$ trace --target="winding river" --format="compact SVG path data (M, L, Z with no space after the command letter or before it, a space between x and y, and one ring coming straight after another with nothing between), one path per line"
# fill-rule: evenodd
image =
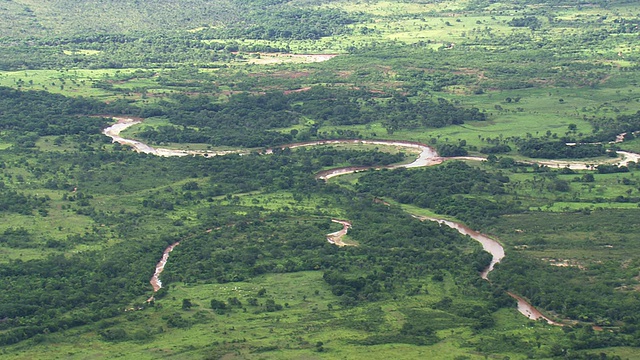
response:
M347 234L348 230L352 225L349 221L345 220L333 219L330 221L340 224L344 227L340 230L326 235L327 237L327 241L330 243L340 247L347 246L353 246L355 245L344 243L341 239Z
M502 246L498 241L487 236L459 223L447 220L424 216L419 216L413 215L415 218L437 222L445 225L457 231L462 235L466 235L479 242L482 246L484 250L492 255L492 259L490 263L480 274L483 279L488 280L488 274L493 270L495 265L502 260L505 256L504 248Z
M502 260L505 256L504 248L498 241L486 235L476 231L462 224L448 220L424 216L420 216L412 215L421 220L425 220L434 221L447 226L457 231L462 235L466 235L482 244L483 249L492 255L492 259L490 263L480 274L483 279L489 281L488 274L493 270L495 265ZM517 310L523 315L532 320L544 319L548 324L562 326L563 324L554 321L544 315L525 299L511 292L506 293L517 301Z
M162 288L162 283L159 277L163 271L166 264L168 260L169 254L180 242L175 242L167 247L164 251L161 259L158 263L155 268L154 274L150 280L150 284L152 285L154 294ZM146 301L150 302L154 300L154 296L152 296Z
M309 146L341 144L364 144L396 146L419 151L418 157L411 163L375 167L376 169L387 168L391 169L424 167L439 164L446 160L469 160L482 161L487 159L480 157L452 157L448 158L440 157L434 149L421 143L406 141L376 140L322 140L318 141L285 145L280 148L293 148ZM249 153L248 150L214 151L180 150L159 148L155 148L139 141L124 138L119 135L122 131L143 121L127 118L115 118L117 123L104 129L103 133L115 142L132 147L135 151L164 157L173 156L214 156L234 153L241 154ZM431 217L413 215L416 219L434 221L451 228L479 242L485 251L489 252L492 256L490 264L480 274L483 279L488 280L488 275L505 256L504 248L497 240L469 228L462 224L448 220ZM549 324L562 326L563 324L554 321L547 317L523 298L508 291L510 296L516 300L518 311L532 320L544 319ZM150 282L153 287L154 293L163 287L159 277L168 259L169 253L180 243L177 242L166 248ZM578 170L592 169L600 163L587 163L547 160L534 163L556 167L567 167ZM316 174L316 178L326 180L337 176L370 169L372 168L363 166L331 169ZM341 240L352 224L345 220L332 219L333 222L343 224L343 229L333 233L327 234L327 239L330 243L340 246L348 246ZM622 160L616 159L599 162L604 163L625 165L632 161L636 162L640 160L640 154L618 151L617 153L622 156ZM262 153L267 154L273 153L273 149L267 149ZM149 301L154 300L152 295Z

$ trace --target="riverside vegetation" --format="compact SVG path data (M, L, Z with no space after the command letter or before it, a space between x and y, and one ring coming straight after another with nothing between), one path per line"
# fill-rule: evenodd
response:
M68 1L56 5L15 0L0 6L0 91L0 358L277 358L608 359L637 359L640 352L640 290L638 162L640 121L638 54L640 7L633 1L593 1L588 4L564 1L333 2L229 1L188 0L178 2ZM411 149L387 144L339 144L294 148L281 145L331 139L404 140L430 145L443 157L460 157L427 168L370 170L319 181L318 172L341 167L377 167L410 162L417 156ZM242 155L166 157L137 153L101 133L117 116L141 120L120 135L157 147L205 152L243 151ZM436 222L418 221L420 216L453 219L499 239L507 254L484 281L479 274L492 260L479 244ZM526 319L507 292L522 296L563 327ZM166 247L177 242L161 275L162 288L154 293L149 281ZM331 219L347 219L352 225L343 241L354 246L339 247L327 242L327 235L343 227Z

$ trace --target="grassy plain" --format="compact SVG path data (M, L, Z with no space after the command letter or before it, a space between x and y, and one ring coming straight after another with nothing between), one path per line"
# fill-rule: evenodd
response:
M626 141L622 144L620 144L620 147L624 150L630 151L633 152L640 152L640 140L636 139L630 141Z
M537 9L527 5L525 13L508 3L496 3L481 10L469 10L469 2L407 3L376 1L363 3L337 2L321 6L371 16L351 26L353 33L314 40L237 40L242 45L288 46L293 53L341 54L318 64L313 57L241 52L230 62L211 62L205 70L184 63L180 68L29 70L0 72L0 85L27 90L42 90L72 96L83 96L110 102L121 99L144 106L182 92L190 96L205 94L222 101L235 92L283 91L330 85L412 94L421 97L443 98L463 107L476 107L487 114L489 120L442 128L426 128L388 132L382 123L346 126L322 125L317 131L356 130L366 138L408 140L437 144L465 142L477 148L488 145L487 139L538 137L549 131L563 137L573 123L578 134L592 133L591 117L611 117L640 111L639 75L635 68L639 46L635 37L620 34L580 48L579 25L596 31L614 24L614 18L636 16L637 6L548 7L557 23L542 15L542 32L509 26L508 21ZM447 295L463 306L482 304L482 300L464 293L447 273L442 283L425 277L423 283L429 293L398 297L353 307L343 307L322 278L322 270L260 275L241 282L171 283L167 295L145 310L126 312L100 322L34 338L2 349L0 357L10 359L53 358L120 358L331 359L345 358L396 359L435 358L448 359L529 358L524 349L535 349L536 358L549 358L553 345L562 343L565 335L562 329L526 320L512 308L504 308L492 314L495 325L479 331L450 314L431 307ZM610 267L612 282L602 281L613 291L637 289L637 201L621 201L638 195L637 172L621 174L594 174L594 182L573 181L585 173L552 176L503 170L510 179L506 193L490 199L520 201L525 212L501 217L491 228L481 230L497 236L506 246L507 256L516 252L552 265L592 268ZM211 206L238 206L238 215L253 210L284 214L294 219L345 218L347 213L320 194L308 196L291 191L253 191L187 201L169 211L140 210L143 200L184 196L175 190L193 182L206 189L209 178L165 178L164 169L124 169L125 173L88 180L93 197L88 204L113 216L131 214L131 233L160 237L180 227L197 228ZM22 161L14 155L1 154L9 166L2 174L23 181L6 181L7 186L31 195L49 195L48 216L1 214L0 233L10 228L27 228L38 246L22 249L0 246L0 263L44 259L50 255L97 251L117 245L121 240L107 234L119 225L98 223L62 198L71 191L42 189L43 181L27 166L12 166ZM364 345L363 341L377 334L395 333L416 313L434 324L439 343L421 346L399 343ZM79 235L94 231L107 232L104 243L75 245L60 250L43 246L50 239L65 242L68 235ZM39 152L67 154L79 149L69 136L58 146L54 136L43 136L35 143ZM433 78L415 85L407 70L418 70L437 75L461 77L436 89ZM539 53L499 41L510 36L531 36L527 44L554 44ZM406 50L390 56L385 52L361 55L357 50L376 43L403 45ZM172 125L167 118L152 118L123 132L123 137L134 137L145 128ZM211 299L227 300L236 296L244 306L218 314L210 308ZM640 358L636 347L597 348L629 359ZM532 64L553 65L548 72L520 74L520 63ZM359 173L329 180L333 183L355 190ZM110 342L103 333L122 329L129 339ZM401 204L407 213L437 216L432 210ZM99 51L84 49L63 50L66 55L101 56ZM209 150L208 144L170 144L162 147ZM31 0L29 4L51 24L55 16ZM270 313L261 308L268 298L284 308ZM556 180L568 181L568 190L560 192L548 187ZM362 148L396 152L396 147L337 146L342 149ZM315 125L312 118L308 121L280 131L303 130ZM623 149L639 151L639 139L621 144ZM514 89L504 85L512 77L523 82ZM560 43L565 36L572 42L566 55ZM14 139L6 138L0 144L0 152L8 149ZM248 298L257 297L262 306L248 306ZM191 309L182 309L183 299L190 299ZM410 48L422 42L428 45L415 51ZM548 53L558 53L558 59L547 59ZM256 295L261 288L268 290L262 298ZM190 29L205 27L189 22ZM341 228L333 223L327 232ZM409 60L419 51L425 54Z
M81 328L76 336L46 340L34 349L22 348L10 358L19 359L43 356L54 349L63 358L79 359L89 357L99 359L117 356L122 358L151 359L159 356L183 359L198 357L222 357L256 359L266 358L275 359L307 358L314 359L359 358L365 353L371 359L384 359L390 356L401 359L411 359L422 356L452 359L462 355L470 359L484 359L477 346L498 346L499 338L507 334L529 341L554 337L561 330L530 322L524 322L515 310L501 310L497 315L497 330L477 333L447 314L428 307L444 296L462 296L448 279L443 283L424 282L429 294L402 298L355 308L344 308L339 305L339 298L332 294L322 279L322 272L300 272L291 274L277 274L255 277L249 281L223 284L171 284L170 295L156 302L156 306L140 311L132 311L97 325L94 331ZM418 314L437 320L439 343L427 346L420 346L405 344L366 345L358 344L373 334L373 329L383 332L397 332L410 314ZM99 340L96 332L100 330L126 329L128 334L137 334L139 340L112 343ZM232 297L238 298L243 305L218 314L209 308L211 299L225 300ZM257 298L262 305L268 298L285 307L281 312L267 312L246 302L251 298ZM185 319L188 325L178 328L167 325L168 315ZM525 359L516 351L499 351L515 359ZM182 309L183 299L190 299L192 306L189 310ZM260 298L257 294L262 289L266 289L266 294ZM318 342L322 342L322 351L318 351Z
M101 69L92 70L78 69L72 70L36 70L14 71L6 71L0 72L0 85L28 90L45 90L49 92L63 94L69 96L85 96L100 99L108 100L113 98L113 94L96 88L92 87L94 81L110 77L112 75L126 73L135 71L137 69L123 70Z

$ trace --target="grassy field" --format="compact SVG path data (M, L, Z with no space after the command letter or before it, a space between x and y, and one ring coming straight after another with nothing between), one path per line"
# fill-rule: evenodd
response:
M115 40L100 51L73 45L86 30L131 35L130 42L144 42L163 59L148 68L126 63L106 68L29 69L0 71L0 86L91 98L111 103L117 100L143 108L161 101L179 101L178 93L222 103L234 94L303 91L312 86L369 91L373 102L385 102L397 95L412 101L445 99L456 106L479 109L488 119L440 128L399 129L389 133L383 122L340 126L304 115L299 123L275 131L312 130L334 134L339 130L357 131L364 138L416 141L433 145L465 143L478 150L489 144L488 140L567 135L572 127L579 138L593 133L592 120L633 114L640 110L637 32L614 33L622 18L634 22L639 11L636 4L592 6L515 5L507 2L445 1L428 3L380 1L305 4L306 9L341 10L356 19L343 34L312 39L210 39L206 31L243 18L234 2L186 1L181 6L162 0L156 6L89 2L59 6L26 0L6 3L0 10L2 43L12 47L14 39L65 38L51 58L106 59L119 49ZM413 295L400 290L380 299L346 307L323 278L325 270L259 273L240 281L219 283L214 278L190 283L173 281L152 307L145 304L149 293L138 297L116 315L61 331L46 331L0 350L1 359L111 359L203 358L210 359L505 359L548 358L591 327L561 328L527 320L511 306L490 313L492 325L479 330L467 318L437 307L445 297L462 309L486 306L489 300L460 285L461 278L445 272L441 282L429 275L408 285L422 285L426 290ZM257 186L244 190L212 176L208 163L179 164L169 158L159 162L133 160L106 143L79 144L80 135L42 136L22 154L10 148L16 141L10 129L2 129L0 144L2 187L32 196L49 196L43 212L0 212L0 238L19 228L28 229L29 246L0 246L0 266L88 254L103 254L128 244L140 244L140 254L160 253L168 240L183 239L173 255L186 250L197 233L253 224L242 216L255 213L255 222L281 217L291 223L326 222L318 235L342 229L330 218L369 222L341 204L340 191L356 191L360 173L329 179L330 189L314 192L311 175L306 188ZM593 181L583 181L584 171L566 175L498 168L484 163L468 162L483 169L510 177L503 195L460 195L514 205L513 213L499 217L479 231L498 237L508 256L535 260L542 278L566 269L586 284L597 283L607 295L638 291L637 226L639 188L636 172L593 175ZM204 61L196 48L184 50L194 57L179 64L171 58L171 49L151 48L167 28L176 39L195 39L210 46L289 48L292 54L207 49ZM399 335L416 318L430 325L438 341L423 346L383 337ZM96 155L90 163L62 167L55 173L38 168L45 159L51 165L85 151ZM604 352L627 359L640 359L636 347L572 349L569 355ZM121 133L133 139L146 129L173 125L170 117L153 117ZM351 259L370 257L363 242L356 248L326 249L326 254ZM447 218L427 209L382 199L407 213ZM393 153L406 150L389 146L338 145L337 150L375 150ZM341 271L350 276L368 275L372 271L361 264L345 264ZM212 145L167 143L153 146L176 149L213 150ZM541 28L515 27L512 19L535 15ZM223 310L212 309L211 299L231 303L234 297L242 304ZM619 144L624 150L640 152L640 139ZM49 186L48 180L66 182L77 189ZM96 235L101 241L80 241L73 237ZM293 172L298 164L283 163L280 170ZM267 310L268 300L283 307L275 311ZM69 198L80 193L91 195L84 201ZM501 156L525 159L514 150ZM7 331L0 311L0 337ZM93 274L107 273L110 263ZM405 162L411 162L417 154L409 152ZM554 185L559 182L567 183L561 192ZM121 289L133 285L122 279ZM34 281L34 291L45 287ZM348 165L340 162L326 168Z
M42 356L53 349L65 358L109 358L115 354L119 357L146 359L169 356L174 358L215 357L257 359L264 358L279 359L302 358L334 359L343 358L363 358L365 351L367 358L383 359L389 356L402 359L410 359L423 356L433 356L444 359L453 359L461 355L471 359L483 359L473 345L508 334L524 338L545 338L561 330L523 321L514 310L500 312L497 317L499 331L476 333L462 324L452 323L450 316L428 307L442 297L456 291L452 284L426 283L430 295L415 296L356 308L342 308L322 280L322 272L301 272L290 274L279 274L257 277L248 282L197 285L181 284L172 285L169 297L156 301L156 307L131 312L99 325L93 332L88 329L77 330L79 335L55 340L61 343L48 345L46 341L36 349L18 348L11 358L20 359ZM405 321L407 315L416 311L439 320L438 343L430 346L421 346L397 344L364 346L357 343L370 336L370 328L377 328L381 331L397 331ZM120 342L105 342L97 334L98 330L124 329L139 340ZM211 299L225 300L236 297L244 305L217 314L209 308ZM258 307L247 305L248 298L258 298L260 305L269 299L285 306L281 312L265 312ZM186 327L178 328L167 325L168 317L179 318L187 323ZM183 299L189 299L193 306L188 310L182 310ZM508 355L515 359L525 359L515 352L501 352L504 356ZM266 294L260 298L257 294L262 289L266 289ZM318 351L318 342L322 342L322 351Z
M626 141L619 146L624 150L630 151L633 152L640 152L640 140L636 139L630 141Z
M44 90L54 93L60 93L69 96L83 96L90 97L107 101L115 98L111 93L92 87L94 81L108 78L113 75L132 73L138 69L127 69L123 70L107 69L88 70L82 69L76 69L74 70L37 70L15 71L6 71L0 72L0 85L28 90Z

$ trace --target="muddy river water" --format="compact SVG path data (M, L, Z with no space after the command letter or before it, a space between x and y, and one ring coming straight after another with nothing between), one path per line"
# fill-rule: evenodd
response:
M409 168L424 167L439 164L446 160L474 160L481 161L486 159L479 157L458 157L446 158L440 157L434 149L426 145L414 142L406 141L374 140L324 140L318 141L292 144L282 146L282 148L293 148L309 146L343 144L365 144L395 146L415 151L419 154L413 162L386 166L377 168ZM248 150L212 151L179 150L171 149L155 148L138 141L121 137L120 133L131 126L142 123L141 121L127 118L116 118L118 122L102 131L115 142L132 147L135 151L164 157L171 156L213 156L234 153L248 153ZM481 272L480 276L488 281L488 275L505 256L504 248L497 240L469 228L462 224L444 219L414 215L417 219L434 221L451 228L479 242L485 251L489 252L492 256L492 260L489 266ZM542 319L553 325L563 325L548 318L523 298L510 292L508 294L517 301L517 307L519 312L530 319L535 320ZM159 278L167 262L170 253L179 243L177 242L166 248L150 282L155 292L163 286ZM329 179L337 176L370 169L372 167L347 167L322 171L315 176L320 179ZM538 164L556 167L569 167L573 169L593 169L596 164L548 160L537 162ZM346 245L340 239L351 225L347 220L332 220L343 225L343 229L335 233L327 234L328 241L340 246ZM608 162L626 165L629 161L640 161L640 154L618 151L623 160L614 159ZM267 154L273 153L273 149L267 149L262 153Z

